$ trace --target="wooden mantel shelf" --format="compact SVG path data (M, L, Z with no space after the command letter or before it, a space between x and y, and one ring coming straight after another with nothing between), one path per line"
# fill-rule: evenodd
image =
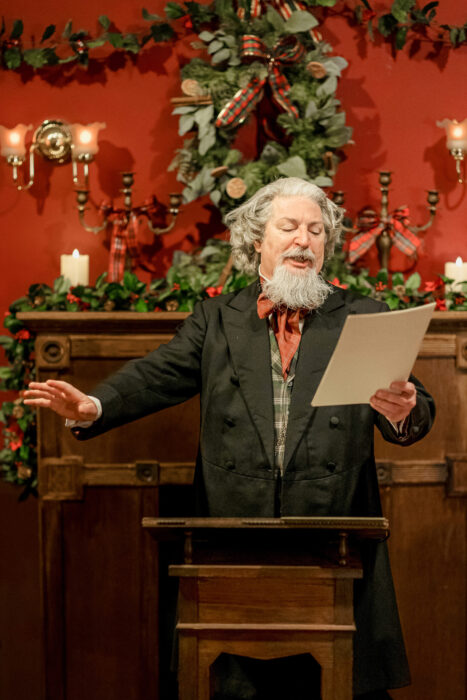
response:
M73 333L107 332L120 331L124 329L131 332L148 333L173 330L191 314L187 312L148 312L144 313L123 311L107 312L89 312L33 311L17 313L17 318L25 323L32 332L65 332L72 329ZM467 312L446 311L434 313L428 329L428 333L446 333L467 331Z

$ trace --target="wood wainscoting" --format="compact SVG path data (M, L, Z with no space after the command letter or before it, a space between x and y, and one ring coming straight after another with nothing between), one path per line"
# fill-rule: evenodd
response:
M39 700L150 700L168 700L167 691L158 688L172 654L164 634L171 624L165 617L165 600L173 595L164 572L167 562L155 543L141 528L142 516L187 514L198 437L199 407L195 400L123 427L85 443L77 442L56 415L43 410L39 417L39 543L43 636L43 682ZM437 420L429 437L408 449L390 445L377 438L376 449L384 512L391 525L390 551L402 622L414 681L411 687L392 692L397 700L459 700L465 696L467 558L466 545L467 459L467 313L445 312L434 315L416 363L415 373L436 398ZM36 361L39 379L58 378L72 382L86 391L128 359L142 356L170 338L186 313L53 313L19 313L19 317L37 334Z

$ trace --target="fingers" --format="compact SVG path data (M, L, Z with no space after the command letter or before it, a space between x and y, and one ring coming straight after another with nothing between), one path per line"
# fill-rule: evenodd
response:
M409 414L416 404L416 387L410 382L392 382L389 389L380 389L371 397L370 402L372 408L382 414L389 420L393 422L398 422L405 419Z

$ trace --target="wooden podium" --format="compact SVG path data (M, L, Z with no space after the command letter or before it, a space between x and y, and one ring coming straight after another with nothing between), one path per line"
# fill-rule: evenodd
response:
M363 576L358 551L358 540L364 538L384 539L388 533L388 521L382 518L296 518L277 519L234 518L143 519L143 524L157 540L181 538L184 545L184 563L170 566L170 575L179 578L178 616L179 658L179 700L210 700L214 685L209 669L222 652L264 660L309 653L321 667L321 700L352 700L352 640L355 629L353 614L353 581Z

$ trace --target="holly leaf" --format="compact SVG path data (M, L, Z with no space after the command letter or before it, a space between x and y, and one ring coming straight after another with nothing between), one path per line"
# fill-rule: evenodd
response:
M54 33L56 29L56 25L48 25L44 31L40 41L40 43L42 43L51 37Z
M128 51L135 54L139 53L141 47L139 46L138 38L136 34L131 33L126 35L125 35L123 43L123 48Z
M163 18L158 15L149 13L147 9L143 7L142 12L142 17L147 21L154 21L154 22L163 20Z
M405 26L399 28L396 34L395 43L396 49L401 50L404 46L406 42L407 36L408 28L409 27Z
M175 2L168 2L164 9L167 19L178 19L186 15L185 9L179 4Z
M22 20L15 20L13 26L12 33L11 31L10 38L13 39L19 39L21 36L23 32L24 26Z
M42 49L28 49L23 52L23 58L26 63L34 68L38 68L42 67L48 63L45 53Z
M124 43L122 34L118 33L108 33L107 38L109 42L114 48L118 49L123 48L123 43Z
M395 17L398 22L406 22L408 17L408 13L413 7L415 3L415 0L394 0L393 4L391 8L391 14Z
M107 31L110 27L111 23L110 19L105 15L100 15L102 16L99 16L98 20L101 26Z
M3 59L5 64L8 69L14 69L18 68L21 64L22 59L20 50L17 48L12 48L10 49L6 49L3 54Z
M70 20L66 23L62 36L65 39L69 39L72 33L72 20Z
M168 41L174 37L175 33L172 27L167 23L163 23L159 24L155 24L151 25L151 33L152 37L155 42L163 42Z
M397 26L398 22L396 18L391 14L386 14L381 16L378 20L378 29L384 37L388 37L394 31Z
M420 287L421 283L421 278L420 274L416 272L411 275L407 280L405 285L407 291L412 291L412 292L416 290Z

